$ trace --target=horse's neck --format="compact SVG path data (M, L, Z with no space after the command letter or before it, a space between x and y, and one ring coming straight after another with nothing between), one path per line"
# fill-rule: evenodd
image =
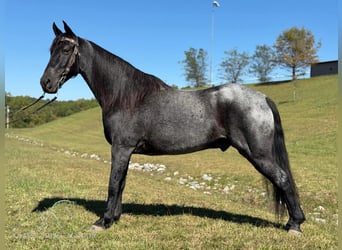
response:
M114 87L114 83L118 80L118 75L114 72L120 72L114 67L120 67L120 64L114 63L115 59L115 56L107 51L101 48L97 45L93 43L83 39L81 39L80 46L80 73L86 82L101 106L103 108L107 106L110 106L110 102L112 102L113 92L115 91Z
M146 74L137 69L127 62L120 58L103 49L94 43L81 39L80 46L80 55L79 59L80 65L80 72L95 96L102 108L104 113L114 109L128 109L132 110L140 104L146 96L154 92L170 89L173 89L164 83L159 79L151 75Z

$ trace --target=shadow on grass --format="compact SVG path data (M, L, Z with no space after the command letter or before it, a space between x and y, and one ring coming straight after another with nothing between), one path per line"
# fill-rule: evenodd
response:
M224 211L219 211L208 208L197 207L176 205L152 204L124 203L123 206L123 214L125 214L155 216L170 216L186 214L206 218L217 219L242 224L250 224L259 227L273 227L281 229L285 229L282 224L269 221L247 215L236 214ZM83 206L87 210L95 214L99 217L103 216L104 209L106 206L106 202L98 200L88 200L76 198L68 198L56 197L54 198L46 198L40 201L36 208L33 209L32 212L44 212L58 203L65 202Z

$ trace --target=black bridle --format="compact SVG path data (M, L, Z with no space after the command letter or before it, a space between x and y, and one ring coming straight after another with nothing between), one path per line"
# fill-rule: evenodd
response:
M62 84L63 84L65 79L70 71L71 67L75 64L77 57L79 54L78 45L79 47L78 41L71 38L66 37L62 37L61 40L62 41L67 41L73 44L74 46L73 51L69 59L66 67L63 72L59 81L58 82L58 88L60 88Z
M62 74L60 79L58 81L58 85L57 92L54 97L54 98L50 100L46 103L29 113L28 116L32 115L36 113L53 102L58 98L58 90L64 82L71 68L75 63L78 55L79 54L78 47L79 46L77 40L75 40L71 38L66 37L62 37L60 41L67 41L73 44L74 46L73 51L68 61L67 65ZM10 118L14 116L18 113L23 111L29 108L37 103L42 100L45 96L45 91L41 96L31 103L21 108L9 116ZM11 123L14 123L22 119L20 118L5 123L5 126Z

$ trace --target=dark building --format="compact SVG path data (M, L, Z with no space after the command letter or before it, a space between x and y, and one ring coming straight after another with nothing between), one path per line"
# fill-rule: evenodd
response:
M311 67L311 72L310 76L313 77L324 75L337 74L338 74L338 60L334 60L336 61L331 61L321 62L316 64L312 64Z

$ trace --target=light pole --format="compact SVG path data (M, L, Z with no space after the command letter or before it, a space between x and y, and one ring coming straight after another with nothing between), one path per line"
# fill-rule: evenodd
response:
M213 77L213 71L212 66L213 60L214 42L214 11L216 7L220 7L220 3L219 5L218 1L213 1L212 4L211 21L211 43L210 60L210 85L212 85Z

